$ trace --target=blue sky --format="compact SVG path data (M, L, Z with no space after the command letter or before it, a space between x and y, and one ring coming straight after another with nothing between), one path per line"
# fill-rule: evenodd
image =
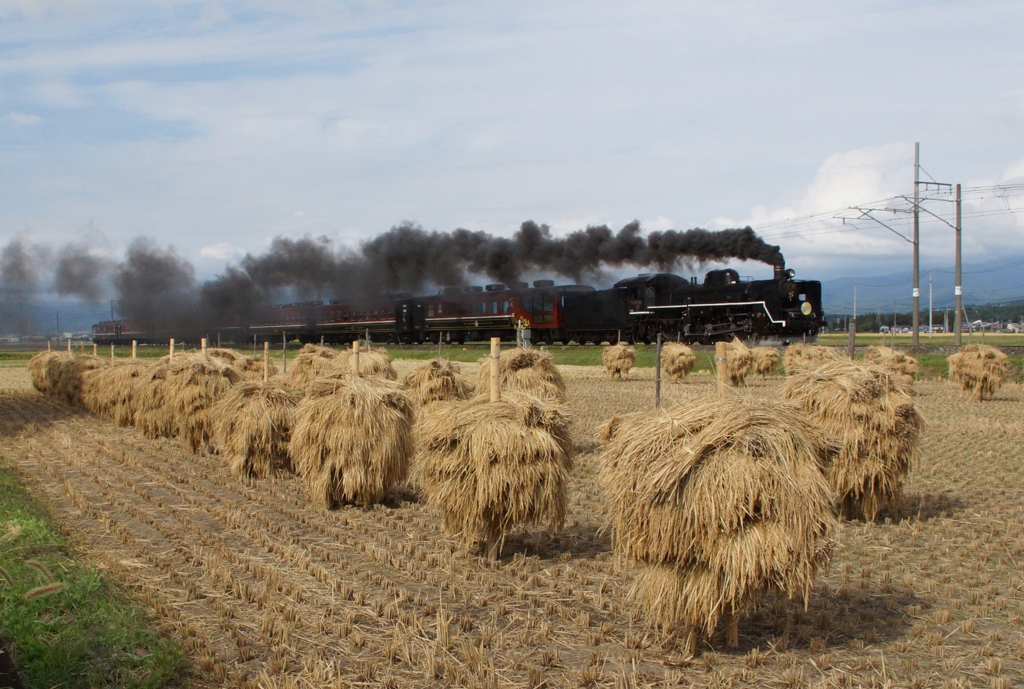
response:
M617 228L635 218L649 229L751 225L781 245L791 265L808 279L909 270L910 246L882 228L826 235L798 235L778 221L911 192L914 141L922 142L922 166L938 180L983 186L1024 180L1024 49L1019 38L1024 9L1020 2L600 2L190 2L132 2L116 0L0 0L0 243L15 237L51 245L84 238L99 252L117 256L136 235L173 245L208 276L246 251L259 252L275 236L326 235L351 246L407 219L440 231L463 227L510 235L527 218L567 231L602 222ZM975 218L965 228L965 253L975 263L1024 250L1021 215L999 213ZM921 230L924 266L951 263L952 233L934 221ZM975 200L976 210L1002 207L1004 201Z

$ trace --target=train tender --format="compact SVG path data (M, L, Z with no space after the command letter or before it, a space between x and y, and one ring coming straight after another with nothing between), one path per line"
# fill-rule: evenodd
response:
M742 279L734 269L710 270L701 282L666 273L644 274L617 282L612 288L600 291L586 285L556 285L552 280L467 287L446 287L431 296L391 295L373 303L307 302L287 304L268 310L265 316L252 324L225 326L203 335L234 342L279 341L282 337L308 342L348 343L367 334L375 341L408 343L480 341L494 336L513 341L519 328L528 328L533 342L596 342L623 340L649 342L659 333L688 343L707 343L732 338L787 341L816 334L824 324L819 281L795 281L793 271L776 265L773 280ZM96 342L161 339L135 332L127 321L102 322L92 328Z

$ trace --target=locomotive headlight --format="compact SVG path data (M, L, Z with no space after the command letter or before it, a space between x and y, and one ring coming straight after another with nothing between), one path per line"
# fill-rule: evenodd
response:
M801 305L800 309L802 314L806 316L810 316L812 312L812 307L810 303L805 300Z

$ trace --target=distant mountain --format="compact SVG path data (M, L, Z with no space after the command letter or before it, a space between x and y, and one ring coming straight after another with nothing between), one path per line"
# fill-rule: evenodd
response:
M912 274L909 268L906 272L872 276L842 277L821 281L825 314L849 314L853 312L854 288L856 284L857 313L892 312L894 301L899 312L910 312L912 301ZM997 260L980 263L964 263L962 268L963 300L965 306L1024 301L1024 254L1004 256ZM922 266L920 276L921 309L927 311L929 295L929 269L934 268L932 275L932 301L935 311L954 306L954 273L952 267Z

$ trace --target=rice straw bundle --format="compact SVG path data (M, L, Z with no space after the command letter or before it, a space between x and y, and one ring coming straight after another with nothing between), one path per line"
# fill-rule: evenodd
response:
M306 396L297 406L289 451L294 468L304 479L313 501L329 509L340 503L352 503L366 506L383 501L393 486L406 478L415 447L412 428L414 420L413 402L398 384L378 377L348 376L317 381L307 387Z
M215 347L208 347L205 351L206 356L212 359L216 359L228 364L237 366L241 360L245 359L245 356L231 349Z
M165 403L167 396L166 380L170 365L164 356L159 362L141 374L129 390L124 419L130 413L134 424L148 437L152 438L173 436L174 428L174 419Z
M469 401L435 405L420 424L419 480L429 505L442 514L444 530L470 547L483 538L485 551L493 560L498 557L506 534L517 526L542 523L552 528L561 527L565 517L569 476L572 466L572 446L568 430L569 418L564 405L549 397L543 398L519 391L503 390L501 400L493 403L479 397Z
M64 354L60 359L51 359L48 374L53 382L52 392L54 396L59 398L72 405L83 406L82 393L83 376L88 371L104 368L109 365L108 360L92 355L82 355L76 356Z
M741 341L734 336L733 340L726 345L727 351L727 358L726 371L733 386L738 387L745 385L745 377L753 365L754 360L751 350Z
M118 410L123 405L127 390L140 374L151 365L136 359L118 359L107 366L87 371L82 376L81 398L84 406L99 417L117 420Z
M301 393L276 383L246 380L232 387L211 410L214 419L213 438L218 451L227 458L232 472L240 476L265 477L289 471L291 467L288 450L297 405L302 398Z
M323 347L311 344L306 344L299 351L289 372L290 384L294 387L300 389L313 381L326 375L330 368L333 360L338 357L338 352L328 347Z
M752 349L753 363L753 373L760 375L764 378L775 371L780 361L780 355L777 349L770 347L759 347Z
M565 383L550 354L536 349L527 349L515 348L501 352L499 362L499 386L503 395L506 390L519 390L542 398L547 397L563 402L567 400ZM476 388L476 395L489 398L490 392L490 357L480 359L480 372Z
M678 381L690 374L696 362L696 357L690 347L679 343L670 342L663 345L661 359L663 371L670 379Z
M812 370L824 363L828 362L849 360L833 348L821 346L796 343L788 346L783 357L783 364L788 376L802 370Z
M392 364L392 360L385 349L374 349L372 350L360 350L359 355L359 375L364 376L374 376L384 378L388 380L397 380L397 373ZM350 350L341 350L335 359L331 361L329 370L324 375L328 377L333 377L339 375L350 375L352 371L352 358L355 354Z
M918 371L918 363L916 359L904 353L889 347L873 345L867 348L864 358L864 362L890 372L900 380L908 391L912 390L912 386Z
M187 442L194 452L210 445L214 418L211 410L214 404L235 384L242 380L242 375L237 369L217 359L212 359L201 354L188 354L175 358L167 367L163 382L162 412L171 434Z
M458 364L445 359L433 359L416 368L405 375L402 380L401 385L415 402L421 406L441 401L465 400L471 396L473 389L471 385L461 374L461 370Z
M1008 356L997 348L981 344L970 344L963 347L956 353L948 357L949 375L950 380L958 382L964 392L970 392L977 401L982 401L985 396L992 397L1001 386L1008 367Z
M625 343L620 343L604 348L602 356L603 362L607 371L612 378L618 377L621 381L624 375L628 375L630 371L634 366L636 357L635 348Z
M264 376L264 360L261 354L258 356L248 356L238 359L234 364L246 378L262 381ZM278 375L278 370L273 359L268 357L268 378Z
M29 361L27 365L35 389L46 396L53 393L57 375L62 359L71 357L71 354L53 351L45 351L34 355Z
M876 519L884 509L898 516L904 480L920 454L918 444L923 421L916 409L912 398L889 372L875 367L862 365L847 360L823 364L813 371L802 371L789 376L782 396L801 404L809 420L821 428L837 446L827 475L834 495L848 518Z
M137 359L133 360L129 359L109 368L106 377L112 399L110 411L110 418L120 426L129 426L136 425L139 408L146 390L146 383L152 371L156 368L154 364Z
M827 566L837 525L829 489L823 474L825 439L796 405L767 400L733 397L696 406L675 405L658 412L628 415L609 431L598 476L610 503L613 541L617 551L642 566L632 591L653 622L667 630L683 629L692 653L696 630L712 635L722 615L729 616L733 630L740 614L770 592L808 597L817 572Z

